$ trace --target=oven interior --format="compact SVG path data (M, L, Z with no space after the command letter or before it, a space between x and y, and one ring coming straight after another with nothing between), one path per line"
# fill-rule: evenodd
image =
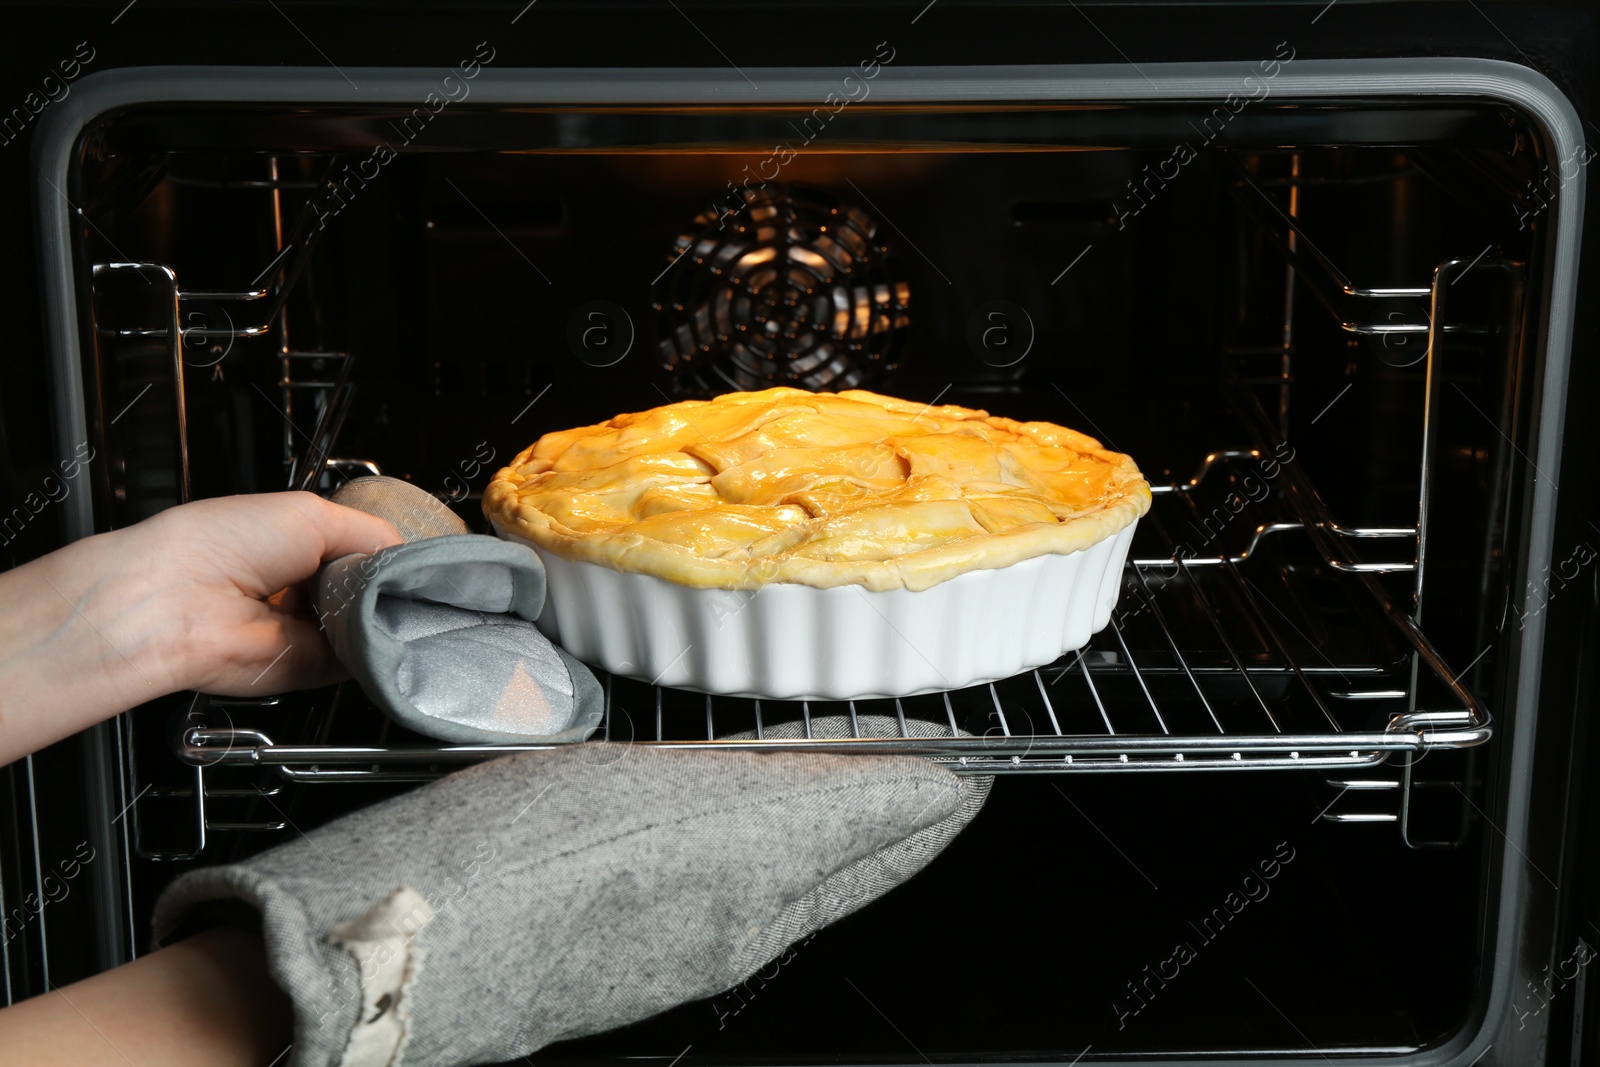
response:
M1444 1040L1470 1021L1483 987L1499 838L1483 824L1506 766L1507 670L1490 637L1516 621L1523 460L1544 272L1541 138L1515 110L1486 100L1374 99L1253 103L1237 113L1194 104L851 106L779 165L772 144L801 143L813 108L448 108L417 131L411 109L167 104L119 110L84 132L69 194L82 215L74 251L89 424L99 450L94 514L101 529L126 524L186 499L296 487L326 490L377 470L434 490L480 530L479 493L491 472L542 433L781 374L755 340L806 317L806 303L717 301L719 287L763 288L737 269L778 195L836 222L840 242L790 253L789 273L766 282L831 302L809 319L804 385L850 386L1072 425L1133 456L1158 492L1135 540L1114 625L1056 664L989 686L848 709L929 718L979 736L952 761L999 777L985 812L925 873L729 994L541 1054L541 1061L874 1062L1415 1050ZM236 859L458 765L463 756L392 725L349 685L253 700L170 697L125 714L110 733L104 802L117 814L119 898L98 919L120 935L101 955L142 951L153 895L188 866ZM701 739L822 712L818 707L708 697L609 678L606 735L615 740ZM7 981L22 991L87 967L34 928L5 946ZM24 853L48 835L49 756L27 764L5 845Z

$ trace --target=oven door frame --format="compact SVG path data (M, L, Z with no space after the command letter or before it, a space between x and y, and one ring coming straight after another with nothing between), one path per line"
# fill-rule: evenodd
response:
M41 119L31 163L56 445L63 456L92 433L84 398L82 294L74 267L74 209L65 192L83 132L112 111L140 104L281 102L314 105L412 104L436 89L438 73L427 69L159 66L106 70L86 76ZM1560 959L1550 901L1539 900L1541 874L1529 854L1533 758L1549 615L1531 615L1510 658L1509 706L1499 710L1500 807L1484 814L1507 842L1491 875L1490 983L1476 1016L1451 1039L1410 1059L1420 1065L1475 1062L1493 1049L1508 1062L1536 1062L1544 1055L1551 1016L1519 1020L1515 996ZM1219 101L1240 90L1252 68L1248 62L1150 63L1132 73L1123 65L921 67L883 66L873 88L875 101L896 104L990 101L1090 102L1158 100ZM1557 85L1529 67L1493 59L1443 58L1301 60L1282 68L1271 85L1277 99L1462 95L1501 102L1517 109L1543 138L1544 159L1569 159L1584 146L1581 119ZM533 106L654 104L791 105L822 100L841 75L832 68L671 69L659 68L508 69L482 68L472 87L478 103ZM1584 182L1565 183L1548 213L1549 234L1533 408L1531 454L1539 471L1559 470L1575 312ZM91 792L86 833L104 861L87 869L97 922L94 955L102 967L124 961L137 939L123 896L121 864L128 863L127 822L115 819L127 799L119 795L116 725L103 724L85 733L83 770ZM1556 482L1535 478L1519 538L1525 549L1513 580L1519 590L1551 568L1555 544ZM74 494L60 504L67 539L87 537L99 529L91 494Z

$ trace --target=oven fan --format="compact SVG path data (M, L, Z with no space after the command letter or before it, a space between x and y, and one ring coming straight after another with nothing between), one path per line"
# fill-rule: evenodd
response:
M708 211L695 218L695 230L676 239L674 262L652 288L664 365L673 373L678 394L688 396L789 385L816 391L848 389L874 384L895 365L909 321L909 289L888 246L879 238L879 223L858 207L842 203L821 190L788 185L745 191L740 211Z

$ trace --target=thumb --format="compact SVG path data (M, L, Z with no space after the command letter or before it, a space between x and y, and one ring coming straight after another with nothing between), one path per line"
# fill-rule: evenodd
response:
M310 493L284 494L296 498L294 502L315 525L322 536L323 546L319 563L325 563L351 553L372 553L384 548L403 543L403 537L389 521L370 513L330 501Z
M236 574L246 592L261 597L310 579L324 563L352 553L372 553L402 542L401 536L387 520L338 504L307 492L262 494L252 499L265 509L261 525L241 541L240 547L253 552L253 558L244 561L246 569Z

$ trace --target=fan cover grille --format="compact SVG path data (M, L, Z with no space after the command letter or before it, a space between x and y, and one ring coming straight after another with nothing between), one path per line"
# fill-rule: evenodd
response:
M695 218L693 231L679 236L674 249L675 262L655 284L652 295L663 357L680 395L707 395L788 385L822 392L873 385L896 364L908 323L909 287L872 216L821 191L792 184L745 191L743 210L731 216L709 211Z

